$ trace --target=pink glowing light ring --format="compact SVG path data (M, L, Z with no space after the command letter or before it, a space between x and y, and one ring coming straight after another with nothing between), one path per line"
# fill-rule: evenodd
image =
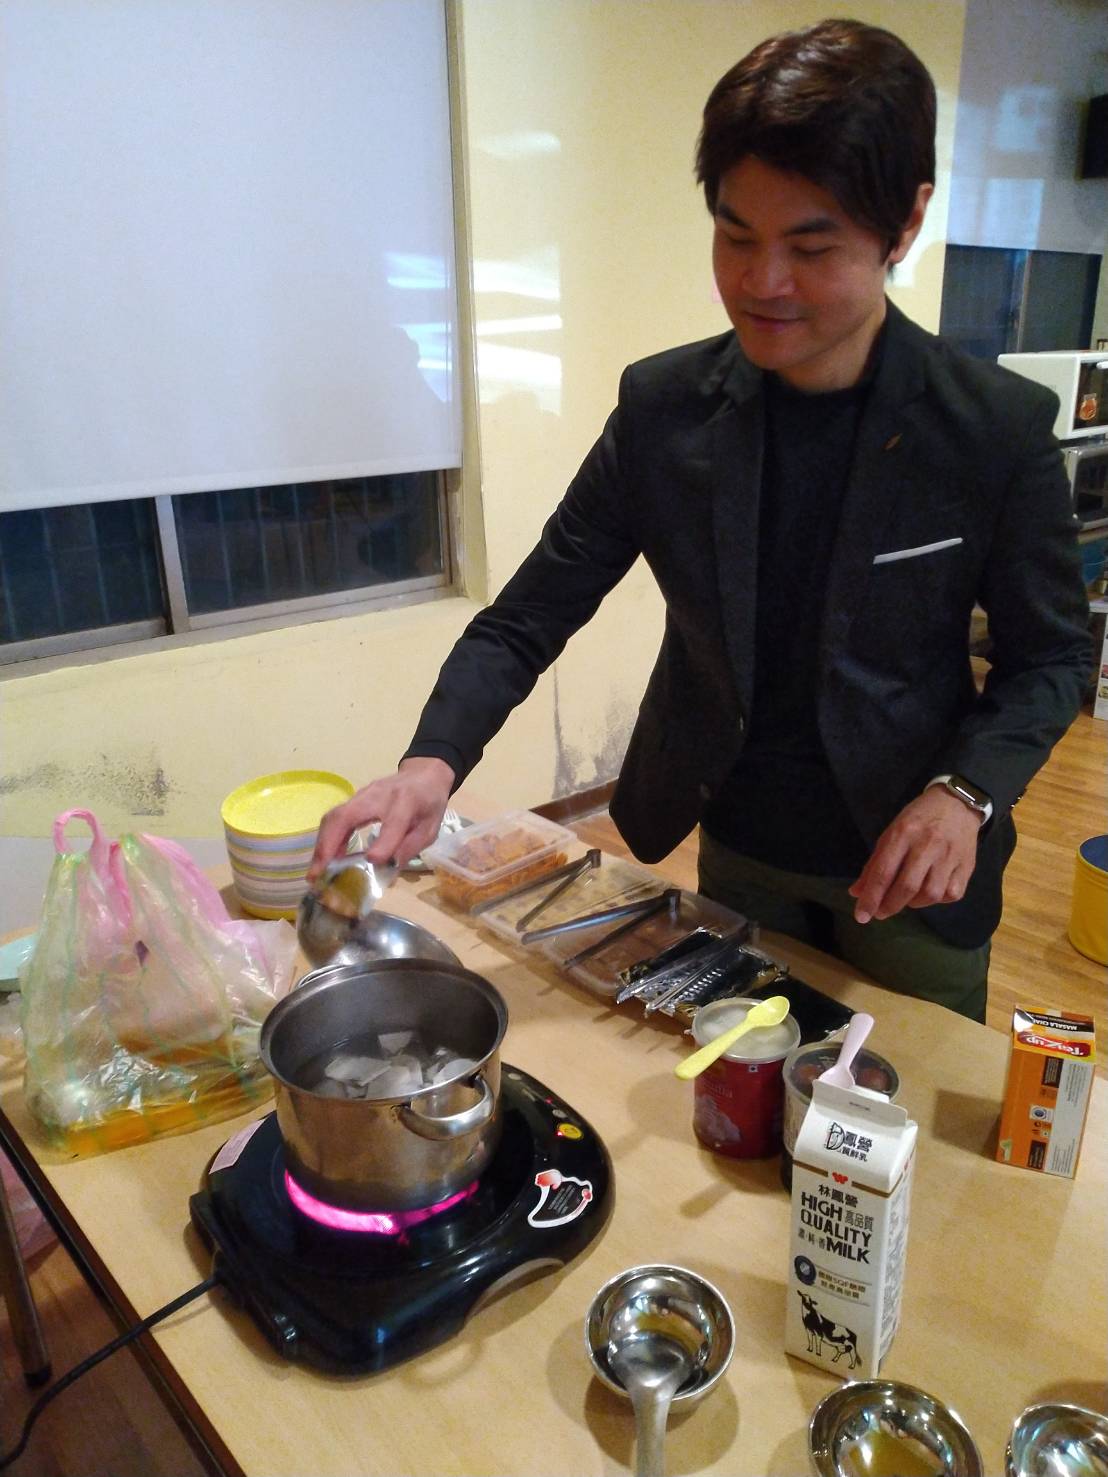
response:
M477 1189L477 1181L439 1203L428 1207L396 1212L378 1212L356 1211L330 1205L312 1196L299 1185L286 1170L285 1185L291 1201L300 1212L323 1226L333 1229L396 1237L412 1226L442 1213L471 1196Z

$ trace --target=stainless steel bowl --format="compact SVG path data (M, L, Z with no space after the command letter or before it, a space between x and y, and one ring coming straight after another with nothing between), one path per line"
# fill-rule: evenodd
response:
M448 947L426 929L402 917L376 909L354 918L346 917L327 907L316 892L309 892L303 898L299 909L297 929L298 940L305 954L313 965L337 964L342 965L389 959L414 958L455 965L461 962Z
M629 1268L608 1281L594 1297L584 1322L586 1352L600 1381L613 1391L627 1396L627 1391L609 1363L613 1347L623 1340L651 1335L680 1346L689 1356L693 1369L673 1397L675 1403L699 1399L718 1382L729 1365L734 1349L734 1322L726 1300L712 1284L687 1268L666 1264L648 1264Z
M1103 1414L1072 1404L1044 1403L1028 1407L1015 1420L1006 1451L1006 1477L1108 1477L1108 1418Z
M961 1419L944 1403L916 1387L892 1381L872 1380L847 1383L832 1391L816 1407L809 1424L809 1456L814 1477L864 1477L877 1472L910 1472L929 1477L983 1477L984 1470L977 1446Z

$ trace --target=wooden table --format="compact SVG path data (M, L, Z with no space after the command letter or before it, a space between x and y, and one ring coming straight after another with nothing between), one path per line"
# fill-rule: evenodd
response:
M612 1154L616 1184L615 1210L605 1232L566 1270L515 1290L476 1315L457 1338L410 1363L373 1377L335 1378L283 1362L224 1293L205 1296L151 1334L155 1358L216 1467L261 1477L510 1473L538 1477L622 1472L632 1460L630 1407L593 1380L583 1349L583 1315L598 1286L623 1267L646 1261L681 1262L711 1279L730 1301L737 1325L736 1357L720 1386L700 1404L671 1418L666 1454L671 1473L798 1474L807 1470L806 1427L812 1409L838 1380L782 1353L789 1204L775 1162L726 1161L698 1147L691 1130L691 1089L671 1072L689 1046L675 1023L646 1021L635 1007L616 1008L430 905L427 880L397 887L389 907L432 929L503 993L511 1013L502 1058L538 1076L591 1121ZM1049 1398L1106 1409L1105 1281L1106 1086L1096 1080L1077 1180L1057 1179L994 1163L991 1154L1007 1056L1004 1037L939 1008L869 986L823 955L770 937L763 942L802 979L877 1018L871 1044L899 1068L903 1102L920 1126L902 1322L882 1374L920 1386L954 1405L977 1440L989 1474L1000 1472L1011 1419L1026 1405ZM149 1313L206 1276L208 1260L188 1221L187 1201L211 1156L246 1117L101 1157L70 1161L42 1147L11 1073L0 1089L0 1132L53 1209L69 1240L125 1323Z

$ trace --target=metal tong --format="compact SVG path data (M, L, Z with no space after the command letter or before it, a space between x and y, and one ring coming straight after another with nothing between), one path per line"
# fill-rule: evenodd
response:
M601 854L600 849L590 849L584 857L569 863L551 872L546 872L481 902L470 910L473 916L498 907L505 902L553 882L558 883L541 901L538 905L522 918L517 925L517 929L535 917L554 901L570 884L587 871L600 866Z
M667 909L675 916L680 903L681 893L679 888L668 888L662 892L630 903L608 908L522 934L521 942L525 944L535 943L563 933L588 929L610 922L617 922L619 926L563 962L563 967L568 968L601 951L621 936L639 926L643 921Z
M570 969L594 955L602 952L615 940L639 927L645 920L667 910L676 922L681 900L681 890L677 888L668 888L659 896L628 906L639 909L638 914L564 961L563 968Z
M516 931L521 934L525 933L529 925L537 918L586 872L599 866L601 857L600 849L591 849L581 861L567 869L565 875L550 892L516 922Z

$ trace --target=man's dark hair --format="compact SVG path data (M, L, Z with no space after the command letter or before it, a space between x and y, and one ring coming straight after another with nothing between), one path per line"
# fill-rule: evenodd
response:
M936 98L932 78L917 56L893 33L849 19L829 19L800 31L782 33L764 41L720 78L706 103L696 157L696 177L703 186L709 210L714 214L722 175L748 155L770 166L801 175L830 193L852 221L875 232L892 251L909 219L921 183L934 183Z

